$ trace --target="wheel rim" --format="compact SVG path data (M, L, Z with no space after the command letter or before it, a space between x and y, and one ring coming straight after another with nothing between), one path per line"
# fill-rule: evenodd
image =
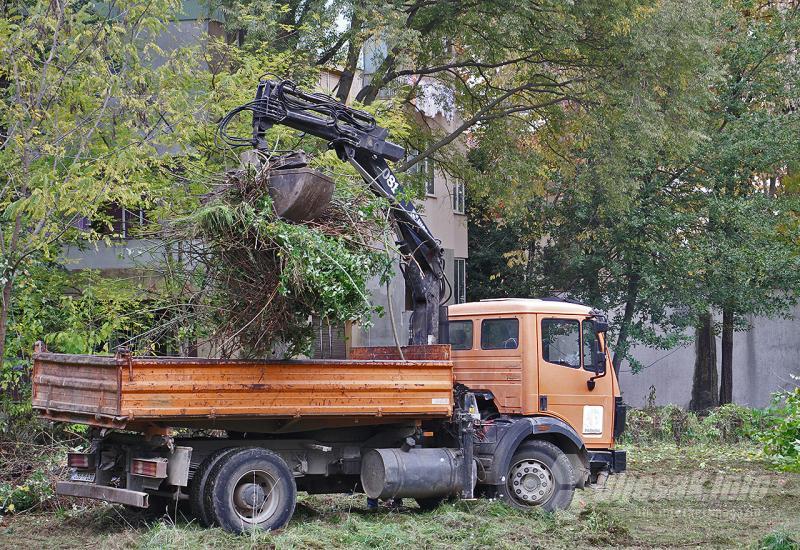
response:
M278 506L280 489L275 478L268 472L261 470L252 470L242 475L237 481L231 496L232 507L241 521L250 524L260 524L269 519L275 512Z
M509 471L508 486L510 494L515 501L525 506L538 506L546 502L552 495L555 489L554 479L550 468L542 462L534 459L524 459L515 463Z

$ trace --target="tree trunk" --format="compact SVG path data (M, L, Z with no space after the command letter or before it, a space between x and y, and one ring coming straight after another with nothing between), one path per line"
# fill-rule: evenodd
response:
M717 386L716 341L714 333L713 320L709 312L700 316L696 331L695 348L696 354L691 399L689 409L696 411L700 411L715 407L718 403L717 396Z
M638 273L629 277L628 283L625 308L622 321L614 350L612 364L616 375L618 376L620 370L621 362L627 352L629 331L635 309L636 301L638 297L639 283L640 279Z
M11 303L11 297L13 285L13 279L9 278L2 288L2 303L0 303L0 370L4 363L4 358L7 329L8 313Z
M351 17L348 44L347 57L345 62L345 66L339 80L336 96L340 102L346 103L350 94L363 44L361 28L363 23L361 19L362 2L358 2L354 5Z
M776 193L777 178L775 177L771 177L768 179L769 185L768 191L768 195L770 198L774 198Z
M725 306L723 310L722 335L721 354L722 352L721 365L721 372L719 394L719 405L732 403L733 361L734 316L734 312L732 306Z

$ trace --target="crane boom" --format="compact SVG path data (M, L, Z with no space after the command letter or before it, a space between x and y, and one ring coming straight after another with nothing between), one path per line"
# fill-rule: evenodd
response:
M406 155L404 148L388 140L388 130L377 125L374 119L369 113L347 106L327 95L303 92L290 80L276 81L262 79L259 83L254 100L231 111L220 121L220 133L229 145L254 147L259 150L270 150L264 136L272 125L283 125L327 141L340 160L351 164L375 194L388 200L391 209L390 214L399 235L397 244L403 257L401 269L412 294L411 344L420 345L448 342L447 325L447 308L441 304L445 297L447 282L444 270L444 251L411 201L403 198L402 187L387 161L398 161ZM227 135L224 130L232 118L244 111L252 112L252 136L248 138Z

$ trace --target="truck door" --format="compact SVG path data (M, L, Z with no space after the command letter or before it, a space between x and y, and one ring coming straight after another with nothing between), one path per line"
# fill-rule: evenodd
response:
M580 316L561 314L539 314L538 319L539 327L538 352L539 412L559 417L569 423L586 441L587 446L594 444L609 444L612 438L613 398L610 374L597 379L593 390L588 389L587 382L594 374L594 361L597 336L594 331L594 325Z

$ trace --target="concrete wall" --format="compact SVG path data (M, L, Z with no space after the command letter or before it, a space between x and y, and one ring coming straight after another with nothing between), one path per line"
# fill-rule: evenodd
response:
M747 332L736 332L734 338L734 358L733 391L734 403L762 408L769 403L771 393L796 386L800 381L792 379L791 375L800 376L800 307L795 307L790 319L775 319L753 318L749 319L752 329ZM675 404L687 407L690 401L695 354L691 344L685 347L664 351L638 347L633 350L634 356L646 367L638 374L631 373L629 364L622 363L620 382L625 401L634 406L644 406L651 387L655 387L656 404ZM717 354L718 364L721 356L720 342L717 337Z

